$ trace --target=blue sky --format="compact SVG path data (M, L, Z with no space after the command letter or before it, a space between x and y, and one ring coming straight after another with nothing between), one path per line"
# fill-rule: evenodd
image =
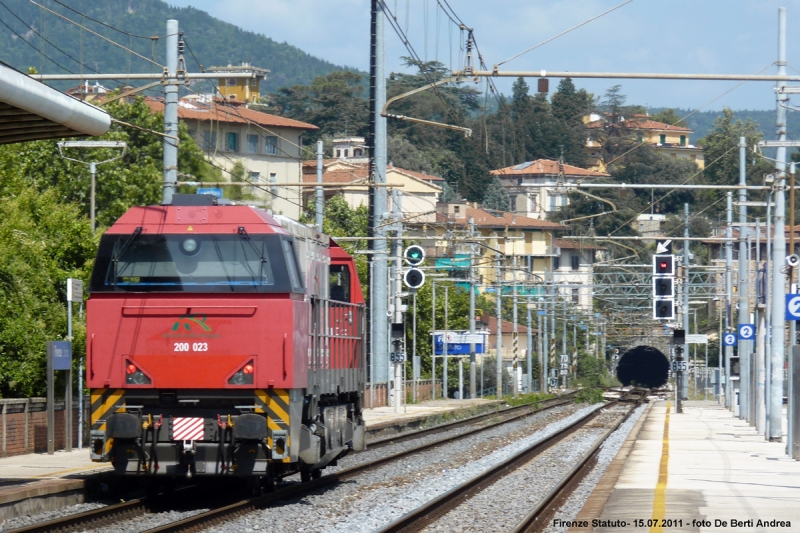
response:
M778 8L787 7L789 75L800 73L800 0L636 0L503 66L511 70L565 70L580 71L725 73L776 72ZM316 57L368 70L369 34L369 0L167 0L171 5L192 6L240 27L292 44ZM449 0L451 6L467 26L472 26L485 61L491 66L625 1L614 0ZM774 109L774 93L770 82L750 82L723 94L735 86L735 82L710 82L576 80L576 84L599 96L618 82L631 103L652 106L717 109L727 106L736 109ZM402 28L408 28L409 39L419 55L450 65L451 51L455 67L459 58L458 34L437 11L437 0L386 0ZM387 58L389 71L404 70L399 58L407 53L394 31L387 24ZM499 81L500 90L509 94L511 81ZM253 58L253 62L269 68L268 59Z

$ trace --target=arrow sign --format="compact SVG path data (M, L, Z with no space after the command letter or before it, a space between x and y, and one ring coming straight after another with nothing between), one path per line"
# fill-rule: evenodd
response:
M786 294L786 320L793 320L795 321L800 320L800 294Z
M737 342L737 338L735 334L733 333L726 333L723 337L723 345L726 346L736 346Z
M755 329L753 324L739 324L739 340L752 340L754 337Z
M656 254L672 254L672 239L664 241L657 241L657 245Z

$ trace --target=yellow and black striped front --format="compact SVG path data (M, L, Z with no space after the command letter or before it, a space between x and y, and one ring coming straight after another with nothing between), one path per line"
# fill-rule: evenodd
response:
M105 388L103 389L91 389L90 393L91 407L90 421L91 423L91 430L106 431L106 418L117 411L120 407L124 406L124 389L115 389ZM104 455L108 455L113 444L113 439L108 439L105 443ZM123 407L120 411L125 411Z
M256 398L256 407L255 412L260 413L266 413L267 417L267 424L269 432L268 444L271 449L273 448L272 431L277 431L284 430L288 432L290 428L289 390L283 389L272 389L260 390L255 390ZM290 457L285 457L282 462L291 462ZM286 446L291 446L291 442L287 441Z

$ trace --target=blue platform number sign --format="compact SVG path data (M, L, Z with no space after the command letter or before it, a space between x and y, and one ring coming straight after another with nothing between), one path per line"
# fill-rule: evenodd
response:
M72 358L71 343L68 341L49 341L50 349L52 350L53 364L53 370L70 370L72 365Z
M728 332L730 333L726 333L723 337L723 346L736 346L737 344L737 337L734 333Z
M786 320L792 320L796 321L800 320L800 294L786 294Z
M750 340L754 339L755 332L755 328L753 324L739 324L739 340Z

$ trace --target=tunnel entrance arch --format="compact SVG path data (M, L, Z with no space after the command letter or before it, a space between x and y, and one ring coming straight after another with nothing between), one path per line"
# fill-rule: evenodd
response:
M634 381L637 385L651 388L659 388L667 383L669 371L669 358L659 350L649 346L637 346L626 351L619 360L617 367L617 376L620 382L626 386L631 385Z

